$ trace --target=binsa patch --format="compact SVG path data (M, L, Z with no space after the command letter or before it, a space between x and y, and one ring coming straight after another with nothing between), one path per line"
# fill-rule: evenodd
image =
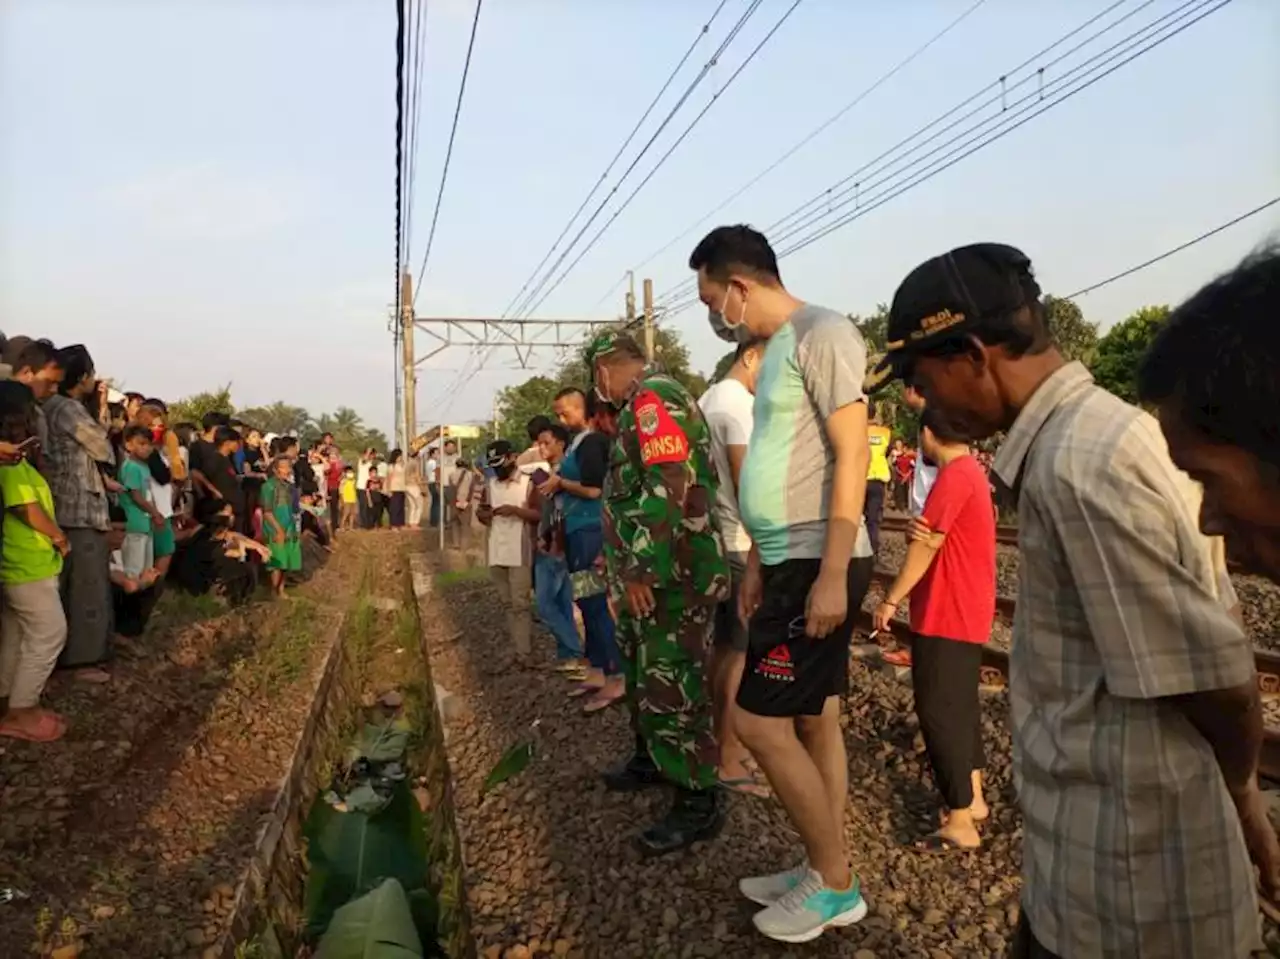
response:
M635 412L642 462L647 466L669 463L683 463L688 459L689 451L688 439L684 431L671 415L660 397L652 391L645 391L636 398Z

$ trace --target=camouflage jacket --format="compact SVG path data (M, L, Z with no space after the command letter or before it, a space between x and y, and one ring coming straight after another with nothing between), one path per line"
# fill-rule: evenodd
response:
M611 587L618 593L626 582L643 583L655 589L682 588L689 603L715 603L726 599L729 589L729 570L722 540L711 511L717 489L708 427L694 399L678 382L664 374L650 373L642 380L618 416L605 487L605 553Z

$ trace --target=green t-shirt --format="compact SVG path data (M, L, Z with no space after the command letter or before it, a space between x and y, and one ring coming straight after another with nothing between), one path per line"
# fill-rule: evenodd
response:
M14 465L0 466L0 493L4 501L3 544L0 548L0 583L19 584L38 581L58 576L62 568L62 558L50 538L29 526L13 512L13 508L33 503L38 504L51 519L55 518L53 497L46 481L31 464L24 460Z
M150 472L146 465L131 457L126 457L120 466L118 472L118 480L125 489L119 496L119 502L126 516L125 531L129 533L148 533L153 529L150 514L137 505L131 493L136 490L142 492L147 500L151 500Z

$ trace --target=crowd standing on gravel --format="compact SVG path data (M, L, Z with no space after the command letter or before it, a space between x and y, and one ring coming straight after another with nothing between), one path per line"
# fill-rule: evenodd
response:
M345 462L329 433L302 448L298 437L266 433L223 412L209 411L198 424L172 422L164 400L114 390L98 378L92 357L82 344L59 348L45 340L0 336L0 485L4 511L0 557L0 736L47 744L63 737L68 720L39 702L54 667L66 669L76 681L101 684L111 681L110 664L117 649L138 642L162 592L171 586L195 595L216 593L235 606L252 598L263 580L277 596L303 568L304 542L328 552L337 529L417 526L425 477L418 456L365 450L352 465Z
M855 617L869 588L884 503L909 512L908 550L871 623L888 634L907 598L914 703L940 800L937 829L914 843L921 854L959 854L979 846L986 817L978 674L996 610L996 490L1017 508L1022 564L1009 679L1015 777L1025 825L1022 910L1010 954L1017 957L1241 956L1260 946L1256 895L1273 904L1280 890L1280 852L1257 785L1262 722L1253 662L1222 548L1246 569L1280 580L1280 402L1274 317L1280 306L1280 250L1258 254L1175 310L1146 359L1138 385L1160 419L1109 394L1054 348L1029 259L1014 247L978 243L926 261L901 283L890 310L887 354L872 364L858 330L843 315L800 301L784 288L768 240L747 226L714 229L689 259L714 332L737 347L732 368L698 400L647 362L637 342L616 330L600 334L587 349L590 382L557 396L554 415L529 422L530 449L490 443L478 518L489 526L488 560L507 610L517 659L528 662L530 581L539 618L555 638L559 665L592 711L625 701L635 729L634 755L604 776L609 789L632 791L665 783L676 789L669 811L637 837L646 854L673 852L719 832L726 793L776 797L795 826L805 854L793 869L740 881L742 894L762 906L754 925L776 941L802 942L867 915L843 826L849 784L840 717ZM897 378L922 423L918 437L896 437L878 420L872 396Z

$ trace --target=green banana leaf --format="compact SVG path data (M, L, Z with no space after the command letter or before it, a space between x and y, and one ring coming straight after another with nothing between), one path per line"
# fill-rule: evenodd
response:
M409 901L403 888L394 878L389 878L360 898L346 904L336 911L316 953L316 959L422 959L424 952L411 914Z
M395 783L386 807L377 812L341 811L317 795L303 828L310 867L305 888L304 911L308 936L317 937L327 929L335 911L349 901L370 892L386 879L394 877L411 896L416 890L425 889L428 875L427 844L424 817L407 782Z
M532 741L525 741L514 745L508 749L487 775L481 789L481 797L491 790L521 772L529 765L534 753L534 747Z
M365 724L358 739L347 751L347 766L353 765L360 757L374 762L402 761L407 749L412 728L406 719L402 717L388 722L377 724Z

